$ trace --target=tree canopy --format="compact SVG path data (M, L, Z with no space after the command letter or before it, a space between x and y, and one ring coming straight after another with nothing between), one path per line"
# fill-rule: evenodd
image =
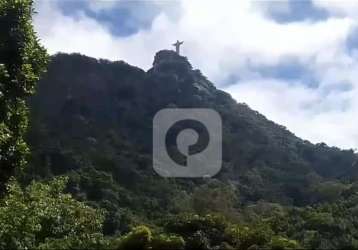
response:
M38 81L41 74L45 71L48 59L46 51L39 43L33 28L32 21L32 16L34 12L32 0L0 0L0 192L4 190L4 185L9 178L14 174L15 169L19 169L25 166L28 148L24 140L24 135L28 125L26 98L34 92L36 82Z

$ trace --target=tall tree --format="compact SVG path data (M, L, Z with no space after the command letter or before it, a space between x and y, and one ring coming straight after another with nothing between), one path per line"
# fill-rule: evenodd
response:
M32 23L32 17L34 13L33 0L0 0L0 192L4 191L5 184L9 177L13 175L16 168L22 168L26 162L26 156L29 150L23 138L28 125L28 111L26 105L26 98L34 92L35 85L41 74L45 71L48 60L48 56L45 49L41 46L36 36Z

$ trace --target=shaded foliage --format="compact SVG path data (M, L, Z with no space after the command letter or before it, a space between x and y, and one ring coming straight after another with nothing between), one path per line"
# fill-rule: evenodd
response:
M4 192L4 185L10 176L14 174L15 168L23 168L26 162L26 156L28 149L23 137L28 124L27 115L26 98L32 94L34 90L35 84L39 79L40 75L44 72L47 62L47 55L45 50L39 43L32 26L32 15L34 11L32 5L32 0L1 0L0 3L0 192Z
M101 230L103 219L103 211L94 209L80 202L73 199L71 195L63 193L68 178L60 177L48 183L44 183L34 182L26 188L21 188L17 182L11 181L8 185L8 193L5 198L1 200L0 209L0 249L52 249L56 248L66 249L71 248L76 249L81 248L86 249L86 246L91 246L100 245L103 240Z

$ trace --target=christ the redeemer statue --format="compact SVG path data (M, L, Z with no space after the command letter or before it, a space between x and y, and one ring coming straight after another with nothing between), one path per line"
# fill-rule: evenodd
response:
M185 42L183 41L179 42L179 40L177 40L177 42L172 45L175 46L176 53L180 54L180 46Z

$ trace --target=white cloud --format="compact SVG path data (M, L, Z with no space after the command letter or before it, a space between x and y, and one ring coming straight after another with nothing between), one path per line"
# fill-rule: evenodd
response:
M100 0L102 1L94 0L88 0L90 9L97 12L99 11L111 9L122 2L123 2L122 0L118 0L114 1L110 0Z
M357 127L358 121L358 102L354 98L358 94L357 90L352 91L332 92L328 92L323 88L314 89L306 87L304 84L300 83L285 82L272 79L257 79L259 80L246 81L239 84L228 87L225 90L231 93L235 99L248 103L252 108L261 112L271 119L287 127L297 135L304 138L308 138L315 142L327 142L331 145L338 145L345 148L356 148L358 144L358 131Z
M325 0L313 0L313 4L317 7L324 9L333 14L341 16L353 16L358 17L358 2L355 0L333 0L329 1Z
M354 117L358 110L358 103L354 99L358 91L358 60L345 52L345 41L350 31L358 25L358 20L348 9L354 9L355 5L340 11L341 15L335 15L325 20L313 22L308 21L285 23L278 23L266 16L263 9L249 1L240 1L228 0L223 3L216 1L198 1L182 0L180 7L180 16L176 18L171 17L172 12L164 10L153 20L150 28L127 37L114 37L103 24L83 14L75 18L63 15L53 1L43 1L36 3L39 14L35 19L35 25L44 44L52 54L58 51L69 52L80 52L89 56L102 57L114 60L124 60L132 64L148 69L151 65L154 53L161 49L170 49L172 42L178 39L185 41L182 51L190 60L194 66L198 68L219 86L231 75L238 75L241 80L227 89L239 101L244 101L271 119L286 126L300 136L315 142L324 141L329 144L345 147L358 147L357 119ZM262 78L259 72L253 71L251 66L275 66L285 57L292 57L310 68L319 84L318 88L306 88L307 83L298 82L294 83ZM316 5L334 12L334 6L315 2ZM350 84L351 88L345 91L339 89ZM102 6L97 8L108 8Z

